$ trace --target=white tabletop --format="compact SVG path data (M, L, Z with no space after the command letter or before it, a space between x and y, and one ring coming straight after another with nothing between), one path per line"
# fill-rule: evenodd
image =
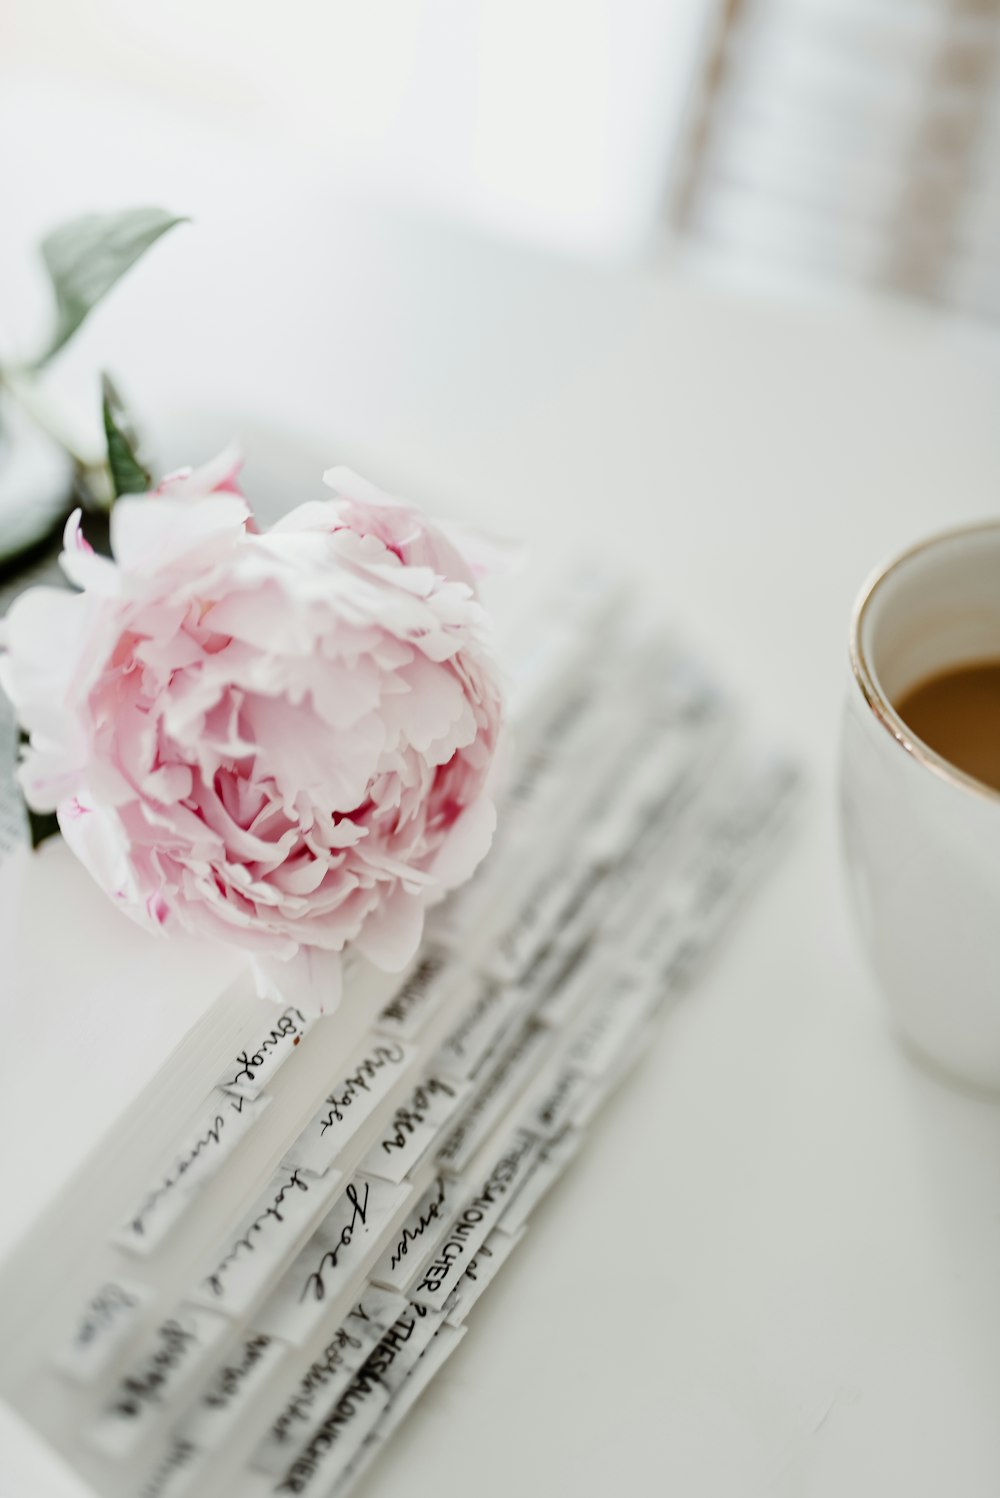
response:
M67 140L58 173L2 184L26 235L52 212L44 193L59 188L60 209L142 198L197 212L200 224L162 245L96 319L63 373L77 387L98 361L115 369L174 457L201 458L239 429L251 451L247 482L271 482L275 430L298 431L289 503L318 463L348 462L388 486L527 540L545 563L595 552L630 569L808 767L811 785L796 841L707 974L606 1114L474 1315L466 1341L366 1481L365 1495L505 1498L511 1491L843 1498L843 1494L994 1498L1000 1487L1000 1105L939 1082L900 1052L859 950L843 895L836 833L835 762L849 604L866 572L888 552L935 528L996 511L1000 482L1000 358L995 335L895 308L809 301L747 300L655 268L615 271L559 262L350 199L300 171L281 181L272 163L214 159L199 178L179 145L143 162L123 148L115 194L84 141ZM228 965L182 945L168 955L121 920L59 846L48 848L4 903L5 1032L0 1058L3 1199L20 1204L3 1231L8 1245L105 1125L164 1043L223 983ZM3 1417L0 1494L59 1496L27 1433ZM104 1056L108 1087L84 1087L73 1051ZM41 1096L46 1106L29 1156L22 1143Z

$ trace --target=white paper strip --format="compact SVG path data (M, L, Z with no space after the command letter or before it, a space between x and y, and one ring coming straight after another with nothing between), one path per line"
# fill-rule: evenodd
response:
M448 1301L446 1314L449 1325L458 1326L463 1323L478 1300L492 1282L527 1230L523 1225L517 1232L495 1230L488 1236L467 1268Z
M573 1040L566 1052L566 1059L573 1066L590 1076L600 1076L610 1068L619 1053L646 1018L651 999L650 987L646 977L627 972L601 985L573 1029Z
M325 1495L356 1454L388 1404L390 1392L377 1377L368 1375L362 1368L274 1487L274 1494Z
M179 1424L178 1431L181 1438L201 1449L216 1451L239 1422L248 1403L254 1399L288 1351L284 1343L263 1333L251 1331L243 1337L218 1369L190 1412Z
M225 1249L192 1293L192 1298L231 1314L243 1312L294 1250L310 1227L329 1204L340 1187L340 1176L332 1171L323 1177L310 1176L298 1169L281 1166L227 1242Z
M463 1340L468 1330L466 1326L452 1326L445 1320L438 1328L429 1345L406 1380L391 1402L378 1429L381 1436L387 1440L406 1417L416 1402Z
M469 987L468 997L462 1004L459 1019L442 1043L432 1062L432 1070L462 1080L473 1076L515 1018L520 1004L520 996L513 986L504 985L489 975L469 974L464 981Z
M441 1176L433 1182L394 1234L389 1245L370 1273L373 1283L404 1292L416 1277L442 1237L460 1204L462 1192L468 1188Z
M430 1076L423 1079L398 1107L361 1163L364 1172L398 1184L415 1168L444 1126L470 1094L470 1084L443 1077Z
M416 1047L392 1040L386 1040L370 1047L354 1060L347 1074L330 1089L321 1107L289 1149L285 1159L314 1174L323 1174L333 1165L343 1147L374 1112L382 1100L405 1075L417 1053Z
M441 1168L456 1173L464 1171L493 1130L534 1075L551 1043L551 1032L542 1026L529 1021L500 1057L494 1069L486 1076L471 1102L463 1110L436 1157Z
M153 1297L150 1289L131 1280L115 1279L104 1282L87 1300L71 1337L53 1358L53 1364L61 1371L82 1382L91 1382L102 1372L141 1324L143 1313Z
M322 1321L327 1306L346 1290L368 1251L409 1193L409 1187L359 1175L352 1179L311 1238L290 1265L264 1306L257 1312L255 1320L264 1329L300 1346Z
M403 1312L406 1304L405 1298L394 1292L370 1284L365 1287L360 1299L350 1311L343 1325L358 1335L368 1338L372 1346L378 1340L377 1331L387 1331ZM376 1329L371 1333L370 1328Z
M545 1138L553 1138L561 1133L592 1085L592 1079L581 1070L568 1063L564 1055L560 1052L544 1070L537 1083L530 1088L523 1109L519 1113L519 1120L524 1128Z
M430 1343L383 1412L373 1431L368 1434L360 1450L343 1472L330 1493L329 1498L340 1498L351 1490L410 1412L413 1406L468 1332L466 1326L454 1327L445 1321L438 1328Z
M537 1012L538 1020L555 1028L564 1028L572 1015L580 1011L591 995L602 974L603 951L595 941L575 950Z
M120 1456L132 1450L159 1420L163 1409L204 1365L214 1345L229 1330L223 1318L200 1308L181 1304L155 1330L117 1385L116 1391L90 1435L92 1442L109 1455Z
M138 1490L139 1498L181 1498L190 1493L206 1465L208 1454L183 1438L175 1437L171 1442L164 1456L157 1462L146 1480Z
M266 1435L254 1452L251 1461L255 1469L274 1475L285 1472L293 1455L305 1445L389 1327L397 1321L407 1304L403 1297L369 1286L350 1314L310 1364L277 1412L272 1415Z
M148 1253L161 1242L169 1230L194 1201L196 1193L217 1171L269 1105L271 1098L261 1097L254 1100L215 1089L178 1148L171 1163L143 1193L115 1236L115 1241L132 1252Z
M398 1390L442 1324L443 1312L430 1310L421 1304L411 1304L382 1338L364 1365L365 1373L379 1378L391 1395Z
M444 947L431 945L422 952L416 967L378 1017L375 1028L400 1040L411 1040L417 1037L447 998L461 971Z
M268 1020L253 1043L240 1051L224 1072L217 1085L220 1089L253 1099L260 1094L287 1059L291 1056L315 1021L312 1017L306 1017L296 1007L288 1007L274 1021Z
M479 1189L472 1194L458 1213L442 1243L438 1247L410 1292L410 1299L435 1308L441 1308L480 1246L499 1219L506 1204L527 1172L538 1150L538 1139L519 1130L499 1154Z
M498 1232L518 1235L524 1229L529 1215L563 1172L579 1150L583 1140L583 1135L579 1129L568 1129L557 1139L543 1142L533 1166L513 1200L498 1221Z
M585 1129L610 1095L614 1092L625 1077L640 1061L654 1043L655 1033L653 1025L647 1022L634 1033L607 1073L593 1081L591 1088L574 1112L572 1121L575 1128L581 1131Z

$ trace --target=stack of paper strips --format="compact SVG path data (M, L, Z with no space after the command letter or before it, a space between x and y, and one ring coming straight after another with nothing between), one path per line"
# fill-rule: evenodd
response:
M689 982L776 840L796 778L788 765L754 749L732 703L666 638L630 626L619 600L602 589L578 589L560 605L557 624L533 634L512 692L513 744L495 847L473 883L433 914L419 960L401 982L352 962L341 1007L318 1021L254 998L249 983L223 994L5 1268L0 1289L1 1393L104 1498L345 1494L464 1336L476 1301L517 1245L538 1202L577 1151L597 1109L644 1049L650 1027ZM560 1225L554 1213L543 1226L556 1251Z

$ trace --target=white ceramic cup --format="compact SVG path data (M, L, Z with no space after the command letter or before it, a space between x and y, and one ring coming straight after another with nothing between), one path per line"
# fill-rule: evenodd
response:
M863 936L900 1034L919 1052L961 1079L1000 1089L1000 794L960 771L914 735L893 706L914 684L952 666L1000 657L1000 522L975 526L934 537L898 557L869 581L856 604L851 633L852 680L844 715L841 751L841 801L846 860Z

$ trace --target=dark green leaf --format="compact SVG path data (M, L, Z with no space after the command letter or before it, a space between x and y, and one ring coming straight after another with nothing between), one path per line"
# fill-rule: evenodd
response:
M54 229L42 243L41 252L55 292L57 315L56 327L50 346L37 362L42 364L62 347L75 332L93 308L141 256L169 229L185 220L155 208L136 208L117 213L86 215Z
M36 813L30 808L26 808L32 849L37 849L42 842L54 836L60 835L60 827L55 813Z
M107 444L108 463L115 499L124 494L147 493L152 487L152 476L139 455L137 436L128 414L109 377L105 374L102 378L103 402L103 421Z

